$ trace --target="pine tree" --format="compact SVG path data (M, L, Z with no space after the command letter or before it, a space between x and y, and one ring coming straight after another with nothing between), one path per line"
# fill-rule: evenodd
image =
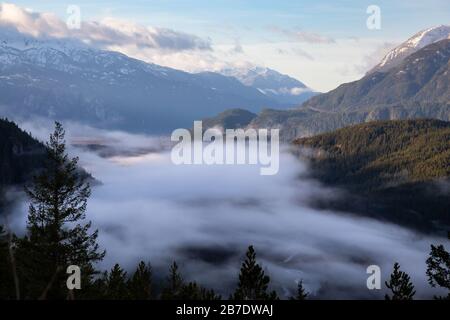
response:
M256 254L253 246L250 245L246 253L246 258L241 267L238 286L232 298L234 300L265 300L278 299L275 290L270 293L267 292L270 279L265 273L261 267L256 261Z
M93 269L91 264L102 259L105 253L98 250L97 237L97 231L90 233L91 222L84 223L87 200L90 195L90 187L86 180L86 175L82 174L78 166L78 158L68 159L64 137L65 133L60 123L56 122L54 133L50 135L50 141L46 143L47 159L45 170L35 177L31 188L26 188L26 192L31 200L27 224L28 236L20 244L23 275L28 286L28 295L32 298L66 298L68 293L65 284L66 277L65 272L68 265L78 265L83 272L89 272Z
M167 282L166 286L163 290L161 295L161 299L164 300L180 300L180 296L184 285L184 282L182 277L178 269L178 266L176 262L173 262L169 269L169 275L167 278Z
M296 296L293 297L292 296L290 300L306 300L309 294L305 289L303 286L303 280L299 280L297 284L297 292Z
M387 288L391 290L393 296L386 294L385 299L388 300L413 300L415 293L414 286L410 280L410 278L408 274L400 270L400 265L396 262L392 273L389 282L385 282Z
M431 245L431 249L429 257L426 262L427 264L427 268L426 275L427 273L429 283L433 287L439 286L446 289L450 291L450 253L449 253L442 244L437 246ZM438 297L441 299L450 299L450 293L445 297ZM450 232L448 236L450 240Z
M190 282L182 287L179 297L180 300L221 300L221 296L216 294L213 289L207 289L199 285L194 281L195 282Z
M10 263L8 243L8 235L1 224L0 227L0 300L8 300L13 298L13 276Z
M130 298L134 300L148 300L152 298L152 270L150 264L146 264L142 260L138 265L136 270L131 277L128 282L128 289L130 294Z
M119 264L115 264L108 275L107 275L105 283L106 283L106 298L110 300L122 300L129 299L129 293L127 285L127 273L121 268Z

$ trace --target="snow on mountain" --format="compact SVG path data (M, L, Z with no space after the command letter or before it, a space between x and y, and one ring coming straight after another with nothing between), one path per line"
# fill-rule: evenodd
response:
M401 63L403 59L415 52L433 43L446 39L450 39L450 26L446 25L439 25L441 26L432 27L421 31L416 34L403 43L392 50L385 56L379 64L368 72L371 73L376 71L383 72Z
M192 126L192 121L216 114L230 108L241 107L256 113L266 107L281 108L282 104L253 88L243 84L235 78L216 73L194 74L137 60L117 52L101 50L71 39L33 39L6 33L6 37L0 34L0 106L1 116L31 117L36 116L82 121L96 126L140 132L169 132L175 128Z
M282 74L272 69L261 67L252 67L250 68L229 68L219 71L224 75L233 77L237 79L242 83L247 86L255 88L262 93L267 96L290 106L295 106L303 102L317 93L310 89L302 82L287 75Z
M69 72L79 71L85 68L88 64L91 71L95 71L94 66L103 68L115 66L114 70L121 74L128 74L140 70L164 76L173 69L168 68L130 58L120 53L112 51L108 51L97 49L77 40L68 38L60 39L52 38L39 40L29 36L15 36L0 34L0 56L1 62L0 69L4 68L9 65L20 63L31 63L38 66L60 71Z

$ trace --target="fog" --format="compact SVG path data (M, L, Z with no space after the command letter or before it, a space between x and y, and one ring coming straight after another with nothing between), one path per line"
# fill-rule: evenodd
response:
M383 298L384 290L368 290L366 286L366 268L373 264L381 266L383 284L396 261L409 273L417 289L417 298L429 298L440 292L427 285L425 263L431 243L445 243L444 239L425 236L398 226L339 212L320 211L309 207L308 202L312 197L341 197L341 191L324 187L317 182L307 178L308 167L284 150L280 157L280 172L273 176L260 176L258 165L173 165L170 160L170 152L160 138L131 135L126 133L100 131L73 124L67 124L68 142L92 140L103 143L116 150L107 156L78 147L70 147L71 156L80 155L80 162L101 184L94 187L88 206L87 217L99 231L99 243L108 253L98 268L109 269L116 261L130 271L140 259L151 262L156 277L165 278L169 264L176 259L186 280L195 280L205 286L213 288L226 297L237 284L239 268L247 247L254 244L258 259L271 279L272 287L285 297L293 293L300 278L311 295L320 298ZM16 207L12 224L16 232L24 232L28 203L23 202ZM35 124L23 123L20 125L41 139L46 139L49 130Z

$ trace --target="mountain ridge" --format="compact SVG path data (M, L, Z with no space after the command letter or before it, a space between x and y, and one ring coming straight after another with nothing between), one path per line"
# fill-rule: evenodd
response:
M296 109L286 110L278 110L264 109L247 127L260 128L280 128L280 138L284 141L290 141L296 137L309 136L323 132L330 131L353 124L377 120L386 120L424 118L432 118L450 121L450 88L448 84L450 80L450 39L446 39L427 46L409 56L399 65L385 72L377 72L365 76L361 79L350 83L344 84L329 92L311 98Z
M305 101L311 97L319 94L300 81L287 75L282 74L275 70L269 68L257 67L253 67L249 68L229 68L218 71L225 75L234 77L247 86L255 88L264 94L291 107L295 106Z
M407 40L390 51L386 54L379 64L372 68L368 73L372 73L377 71L380 72L386 71L402 62L404 58L426 46L433 43L446 39L450 39L450 26L446 25L438 25L440 26L431 27L418 32Z
M334 209L366 215L412 227L425 231L440 232L450 225L450 213L448 209L450 205L450 166L450 122L431 119L378 121L354 125L307 138L296 139L293 143L297 155L309 163L310 175L330 187L345 191L342 198L318 201L317 205L325 209Z
M0 68L1 72L0 91L0 106L4 116L15 117L39 116L61 120L71 120L80 121L98 127L148 133L169 132L178 127L189 127L193 121L235 107L244 107L256 111L268 106L276 107L282 105L251 87L245 86L236 79L218 74L205 73L198 75L133 59L121 53L94 49L76 43L54 42L30 42L21 38L20 45L4 41L0 45Z

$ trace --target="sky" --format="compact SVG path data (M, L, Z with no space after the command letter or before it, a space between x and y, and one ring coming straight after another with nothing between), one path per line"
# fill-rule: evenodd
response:
M129 43L107 43L107 49L113 49L143 60L192 72L207 70L217 71L224 67L257 65L271 68L294 77L316 90L324 92L330 90L343 83L358 79L381 59L387 51L421 30L432 26L450 23L450 0L409 1L391 0L387 1L373 0L313 1L269 0L168 0L128 1L42 0L38 2L25 0L10 2L30 12L50 13L65 22L70 15L67 11L69 5L75 5L80 8L82 27L85 22L105 23L117 30L134 30L134 34L143 32L141 28L150 28L154 37L156 31L162 44L168 36L171 43L187 43L179 35L186 36L197 45L178 48L135 46ZM366 22L370 15L366 11L371 4L380 7L380 29L368 29Z

